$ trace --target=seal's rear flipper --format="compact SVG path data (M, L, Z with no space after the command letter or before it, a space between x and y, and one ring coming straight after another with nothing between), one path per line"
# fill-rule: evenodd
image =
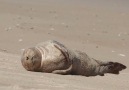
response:
M116 62L108 62L103 64L102 64L97 67L96 70L97 74L102 75L106 74L105 73L118 74L119 74L120 71L127 68L126 66L120 63Z
M120 63L116 62L109 62L108 66L107 64L108 70L107 74L108 73L117 74L119 74L119 70L120 71L127 68L126 66Z

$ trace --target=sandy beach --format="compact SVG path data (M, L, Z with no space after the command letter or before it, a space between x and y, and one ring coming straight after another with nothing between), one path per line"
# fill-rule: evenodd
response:
M98 1L92 0L0 0L0 90L67 90L124 90L128 90L129 86L129 68L128 70L129 62L129 12L129 0L96 0ZM66 46L72 49L75 49L86 52L89 56L100 60L107 61L112 61L119 62L127 66L126 70L121 71L119 75L106 74L105 76L86 77L82 76L68 75L59 75L47 73L31 72L27 71L22 67L20 59L22 51L27 48L35 45L46 40L56 40L62 43Z

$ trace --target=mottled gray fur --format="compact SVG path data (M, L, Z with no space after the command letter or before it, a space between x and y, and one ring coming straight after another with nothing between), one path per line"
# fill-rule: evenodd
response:
M21 60L22 64L26 70L33 71L43 72L59 74L65 75L68 74L78 75L89 76L94 76L99 75L104 76L105 73L119 74L119 70L120 71L126 68L126 66L117 62L107 62L98 60L91 58L85 53L80 51L72 50L69 49L62 44L56 41L52 40L45 42L39 44L34 47L26 49L23 54Z

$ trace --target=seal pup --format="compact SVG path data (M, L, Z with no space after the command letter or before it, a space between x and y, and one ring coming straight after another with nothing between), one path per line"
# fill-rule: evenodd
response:
M77 75L90 76L94 76L99 75L104 76L104 74L108 73L115 74L119 74L119 70L120 71L127 68L126 67L126 66L122 64L117 62L103 61L97 60L88 56L85 52L77 51L78 50L73 50L69 49L59 42L52 40L50 40L39 44L34 47L29 48L24 50L23 54L22 55L21 61L24 68L29 71L43 72L50 73L66 75L68 74Z

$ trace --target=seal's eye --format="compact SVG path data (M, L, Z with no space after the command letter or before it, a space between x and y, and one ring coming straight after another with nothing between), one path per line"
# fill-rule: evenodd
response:
M29 57L26 57L26 60L29 60Z

